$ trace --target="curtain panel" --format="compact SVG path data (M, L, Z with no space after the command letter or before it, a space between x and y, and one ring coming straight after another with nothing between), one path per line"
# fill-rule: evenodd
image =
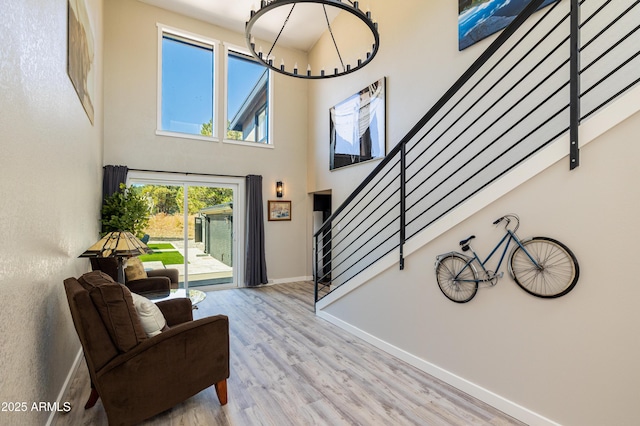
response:
M128 170L127 166L118 166L108 165L103 167L103 201L107 197L118 191L121 183L126 183L127 176Z
M246 176L247 197L246 250L246 260L245 285L251 287L257 286L268 283L265 255L264 218L263 211L262 182L262 176L258 175L250 175Z

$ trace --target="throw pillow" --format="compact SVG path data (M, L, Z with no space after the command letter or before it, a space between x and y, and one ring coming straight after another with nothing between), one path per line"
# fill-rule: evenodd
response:
M160 310L155 303L144 297L135 293L131 293L133 300L134 306L137 312L141 322L141 324L146 333L147 337L153 337L168 329L165 318Z
M124 286L115 282L107 275L98 270L82 275L78 280L88 292L112 340L120 352L126 352L135 347L147 337L134 306L130 291Z
M136 257L132 257L127 260L125 271L126 280L131 281L140 279L144 279L148 277L140 259Z

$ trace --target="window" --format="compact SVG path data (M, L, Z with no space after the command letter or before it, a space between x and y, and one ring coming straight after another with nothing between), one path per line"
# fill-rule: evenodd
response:
M227 95L226 140L232 140L256 142L269 145L269 69L254 60L250 56L228 47L227 52Z
M159 26L160 36L160 62L158 128L159 133L167 132L211 137L215 135L215 48L217 42L187 35Z
M225 44L224 52L216 58L219 41L158 24L158 79L157 134L192 139L237 141L241 144L273 148L270 138L271 124L271 85L269 69L253 59L243 48ZM216 90L217 84L225 84L225 91Z
M244 231L240 224L244 223L244 178L236 178L205 176L192 176L151 172L129 171L128 184L136 186L148 199L152 213L145 232L150 237L147 244L154 252L140 257L145 267L151 269L174 268L179 270L179 286L184 289L197 287L206 289L236 287L243 281L244 261L240 255L244 249Z

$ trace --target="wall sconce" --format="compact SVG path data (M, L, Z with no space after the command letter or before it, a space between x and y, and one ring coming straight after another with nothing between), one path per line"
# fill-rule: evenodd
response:
M277 181L276 184L276 195L278 198L282 198L283 196L283 182L281 181Z

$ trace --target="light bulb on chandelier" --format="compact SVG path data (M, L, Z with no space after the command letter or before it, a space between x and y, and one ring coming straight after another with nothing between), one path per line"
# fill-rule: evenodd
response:
M265 66L279 73L293 77L311 79L318 79L336 77L348 74L362 68L372 61L379 49L379 41L378 24L372 20L372 16L370 11L363 12L359 7L359 1L344 0L273 0L269 1L261 0L258 12L252 8L249 20L246 24L245 31L246 41L252 55ZM298 4L317 4L322 5L327 28L339 59L340 64L329 68L330 72L325 72L325 66L319 67L319 73L315 75L309 63L306 72L298 73L298 63L295 63L292 69L287 69L285 61L282 57L279 66L274 66L274 58L273 51ZM327 11L326 6L334 7L347 12L365 25L373 39L373 44L366 46L360 54L355 64L345 63L334 34ZM268 52L264 55L261 45L257 52L255 38L252 32L257 22L267 14L276 9L287 5L291 6L286 18L283 23Z

